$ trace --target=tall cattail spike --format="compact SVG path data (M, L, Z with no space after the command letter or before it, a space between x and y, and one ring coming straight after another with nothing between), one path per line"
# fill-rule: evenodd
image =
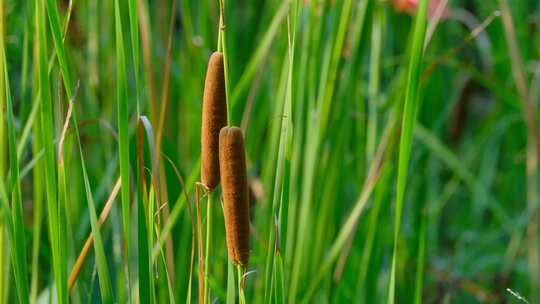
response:
M244 143L242 132L238 127L224 127L221 131L219 137L219 155L221 175L221 182L223 191L224 214L226 230L226 236L229 258L236 264L246 266L249 259L249 236L250 232L249 217L249 199L246 169Z
M201 143L201 180L204 185L211 190L215 188L218 184L220 179L219 158L219 133L222 127L227 126L227 112L224 71L223 56L221 52L214 52L211 56L209 60L205 82L203 101L202 114Z

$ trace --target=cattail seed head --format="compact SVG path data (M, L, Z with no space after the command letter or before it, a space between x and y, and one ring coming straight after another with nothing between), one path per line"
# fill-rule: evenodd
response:
M214 52L211 56L209 60L205 82L203 101L202 114L201 141L201 180L204 185L210 189L214 189L218 184L220 179L219 156L219 133L222 127L227 126L227 111L224 72L223 57L222 53Z
M226 237L229 257L235 263L243 266L247 265L249 257L249 236L250 232L249 223L249 199L246 169L244 143L242 132L238 127L225 127L220 131L219 138L219 156L221 176L221 182L223 191L224 214L226 230Z

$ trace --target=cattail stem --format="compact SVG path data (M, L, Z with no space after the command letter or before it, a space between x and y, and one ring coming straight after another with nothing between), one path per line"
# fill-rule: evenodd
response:
M221 47L223 54L225 85L226 99L227 115L227 121L229 126L232 125L232 117L230 95L228 67L228 56L226 44L226 33L225 28L226 30L225 13L225 0L219 0L220 8L220 23L219 32L220 34L218 39L218 46L221 41Z
M200 192L196 186L196 199L197 219L197 223L198 255L198 285L199 303L205 304L205 296L203 287L204 285L204 269L203 254L202 231L201 217L200 204Z
M221 52L222 50L222 29L221 31L223 24L223 16L221 8L221 0L219 0L220 6L220 15L218 31L217 48L217 52Z
M210 299L209 280L209 260L212 238L211 239L212 229L212 225L213 197L213 193L212 191L207 194L208 196L207 206L206 227L206 242L205 257L204 280L204 293L206 299Z
M244 267L241 265L237 265L238 286L239 299L239 303L241 304L245 304L246 302L245 298L244 285L243 279L244 277Z
M235 267L230 260L227 263L227 292L226 303L229 304L235 304L236 302L236 297L235 276Z

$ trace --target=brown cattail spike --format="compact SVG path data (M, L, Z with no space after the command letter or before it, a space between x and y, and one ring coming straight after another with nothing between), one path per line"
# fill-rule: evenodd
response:
M243 136L241 130L237 127L224 127L221 131L219 137L219 155L221 175L221 182L223 191L224 214L226 230L226 236L229 258L236 264L246 266L249 258L249 236L250 232L249 223L249 198L246 171L244 144Z
M214 51L209 60L205 83L202 112L201 145L201 180L204 185L210 189L215 188L218 184L220 179L219 158L219 133L222 127L227 126L227 114L225 84L224 74L223 57L222 53Z

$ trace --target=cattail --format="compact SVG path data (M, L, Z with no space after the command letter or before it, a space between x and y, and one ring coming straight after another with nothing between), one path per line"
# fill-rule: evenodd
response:
M247 265L249 257L249 197L246 170L244 144L242 132L238 127L225 127L220 131L219 138L219 154L221 177L221 182L223 191L224 214L226 230L226 237L229 257L235 264L239 264L243 266Z
M222 127L227 126L227 114L225 84L224 74L223 57L222 53L214 51L209 60L205 83L202 112L201 145L201 180L204 185L210 189L214 189L218 184L220 179L219 156L219 133Z

